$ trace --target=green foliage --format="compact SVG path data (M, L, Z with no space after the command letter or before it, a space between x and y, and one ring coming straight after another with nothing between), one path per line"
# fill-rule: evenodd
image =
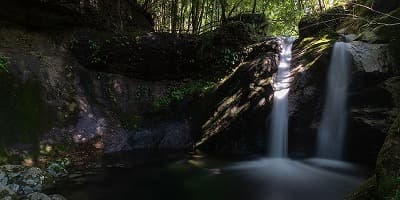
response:
M348 0L309 0L305 1L283 0L253 1L255 0L195 0L191 1L185 0L162 0L156 1L141 0L137 1L147 10L152 13L155 18L156 31L179 32L201 33L212 30L230 18L241 14L252 13L260 13L265 14L270 22L270 35L297 35L297 25L300 19L306 14L320 12L332 7L350 1Z
M7 72L8 71L8 67L9 63L8 59L2 55L0 55L0 71L3 70Z
M157 109L165 108L173 102L177 102L182 100L187 96L195 94L200 94L205 93L211 89L215 86L215 82L201 81L190 81L188 82L183 84L179 86L170 88L165 96L162 97L153 102L154 107Z

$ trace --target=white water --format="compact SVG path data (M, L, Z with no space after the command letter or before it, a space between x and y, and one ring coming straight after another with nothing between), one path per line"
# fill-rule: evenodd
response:
M292 44L294 39L290 37L281 38L281 46L282 50L280 56L280 62L276 76L275 76L273 85L274 89L274 98L273 107L271 115L271 122L269 150L269 155L272 157L287 157L288 153L288 144L287 140L288 140L287 134L288 130L288 97L290 82L290 66L292 55Z
M322 117L322 121L318 131L317 152L318 157L335 159L340 160L343 155L345 137L347 114L347 92L349 81L349 76L351 64L351 56L348 51L348 45L343 42L337 42L334 46L331 61L328 72L327 93Z

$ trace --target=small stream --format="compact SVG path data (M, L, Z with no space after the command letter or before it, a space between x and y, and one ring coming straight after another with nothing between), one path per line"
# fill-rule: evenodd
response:
M339 200L360 185L370 174L368 170L360 166L344 162L319 159L298 160L280 159L268 159L256 156L241 158L218 158L195 154L189 155L153 154L134 153L130 156L125 155L114 158L109 158L105 160L100 168L72 172L69 179L59 182L57 186L47 192L60 193L69 199L78 200L115 200L119 199L164 200L168 199L175 200L220 200L224 199L237 200L322 200Z

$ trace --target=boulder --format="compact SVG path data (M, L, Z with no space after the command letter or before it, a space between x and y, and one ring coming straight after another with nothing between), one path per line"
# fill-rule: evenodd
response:
M58 194L54 194L52 195L48 195L51 199L52 200L65 200L67 199L63 196Z
M7 186L4 186L2 183L0 186L0 199L9 200L14 200L19 199L16 197L18 197L16 192L14 190Z
M390 53L389 46L388 44L372 44L359 41L354 41L350 43L350 51L353 57L354 65L357 71L368 72L366 73L373 72L390 72L391 67L395 66L394 61Z
M26 200L53 200L50 197L45 194L37 192L33 192L35 193L32 193L26 196Z

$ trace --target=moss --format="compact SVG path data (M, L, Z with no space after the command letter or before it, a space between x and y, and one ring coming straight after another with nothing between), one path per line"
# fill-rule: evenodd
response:
M215 86L215 82L201 81L190 81L180 85L180 86L169 88L167 94L162 97L159 98L152 103L156 110L161 109L168 107L171 103L176 102L182 101L186 96L197 94L203 94L205 93Z
M38 137L43 133L47 131L51 128L52 122L50 114L51 109L42 98L42 89L40 83L34 80L29 80L23 83L9 73L0 73L0 91L1 95L0 102L0 128L0 146L10 145L16 143L23 143L34 144L38 142Z
M314 65L316 61L318 61L323 54L332 47L336 40L332 35L327 34L320 37L309 37L302 39L298 45L297 45L296 49L300 49L300 51L294 53L296 57L307 61L305 67L307 69Z

